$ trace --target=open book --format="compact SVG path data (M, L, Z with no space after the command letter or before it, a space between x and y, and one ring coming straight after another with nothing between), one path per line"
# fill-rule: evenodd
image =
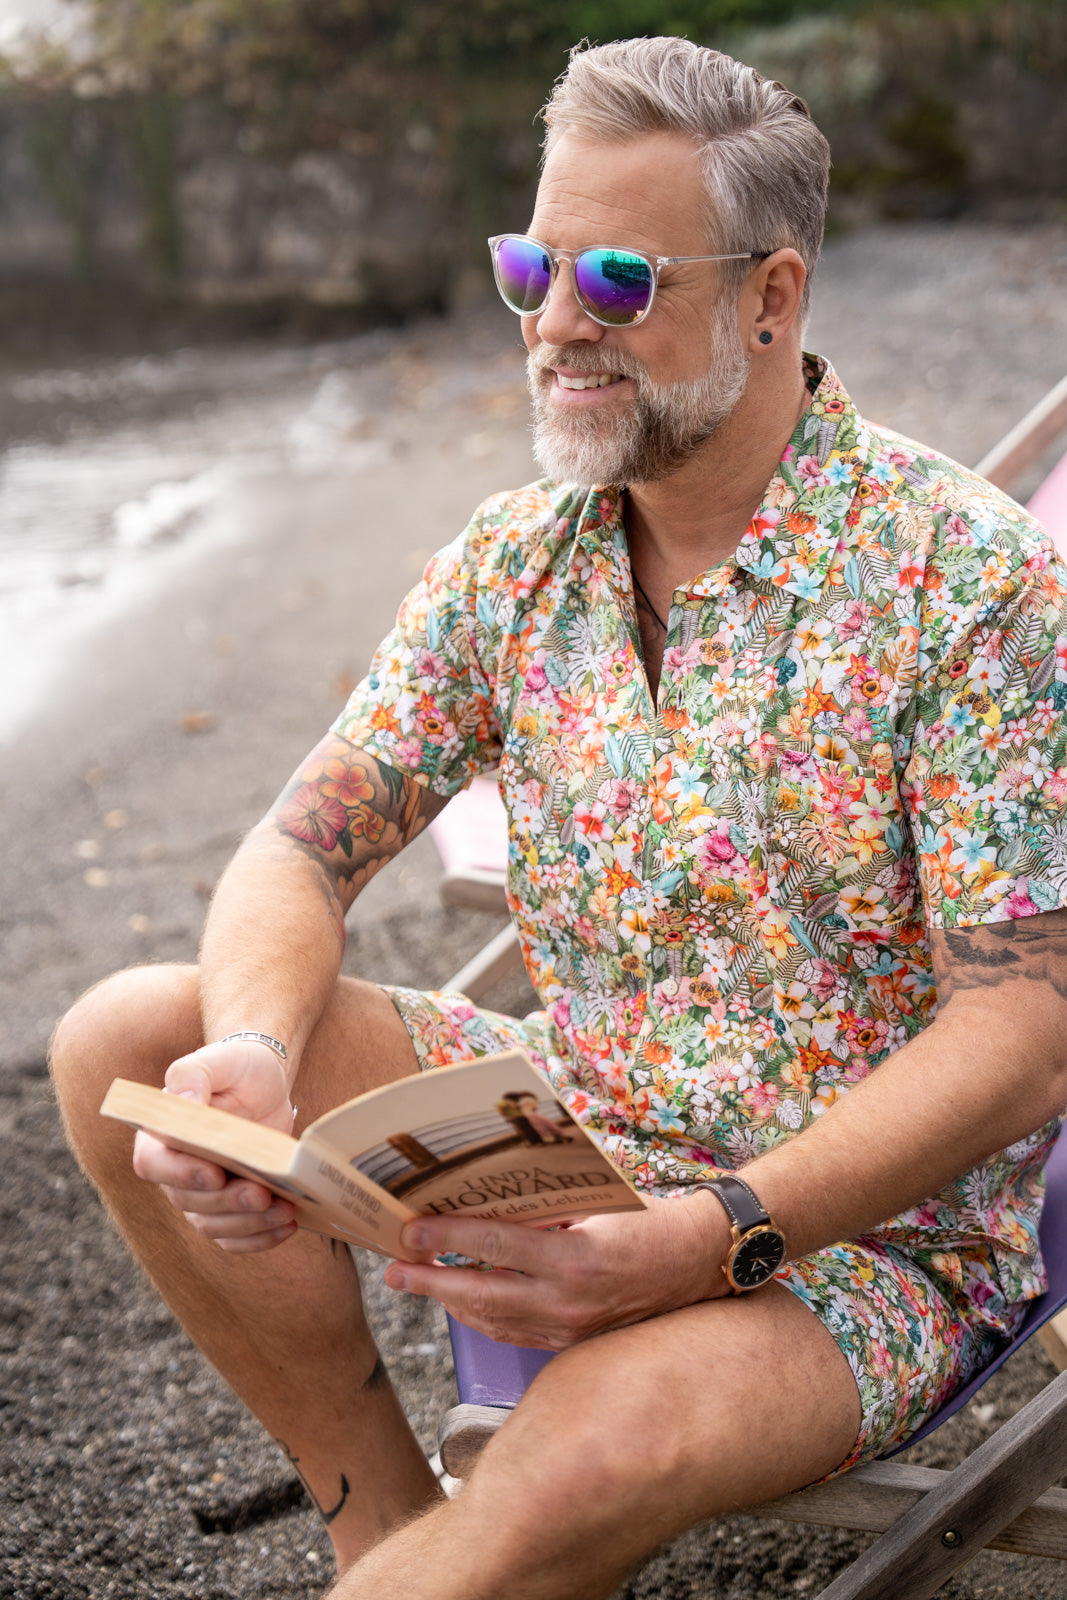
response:
M407 1077L358 1097L316 1119L298 1139L225 1112L121 1078L114 1080L101 1107L102 1113L150 1133L187 1152L203 1156L232 1173L253 1179L294 1202L299 1225L395 1258L414 1259L400 1244L401 1227L418 1214L449 1214L548 1225L596 1213L643 1208L646 1203L573 1118L523 1052L515 1051Z

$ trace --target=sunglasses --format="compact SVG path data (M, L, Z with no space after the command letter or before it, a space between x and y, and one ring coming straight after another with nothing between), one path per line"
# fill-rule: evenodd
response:
M574 294L583 311L599 324L608 327L632 326L644 319L652 308L662 266L691 262L765 259L769 251L678 257L655 256L629 249L589 248L574 252L557 251L526 235L506 234L489 238L496 284L505 305L521 316L534 316L542 313L561 260L569 261Z

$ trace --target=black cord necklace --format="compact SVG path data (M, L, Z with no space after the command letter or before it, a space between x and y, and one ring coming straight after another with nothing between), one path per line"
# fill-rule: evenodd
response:
M665 634L668 632L667 625L659 615L653 606L638 578L636 572L631 563L631 572L634 584L638 592L644 600L646 605Z

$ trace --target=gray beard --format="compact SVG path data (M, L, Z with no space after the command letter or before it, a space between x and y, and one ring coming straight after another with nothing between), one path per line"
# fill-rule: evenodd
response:
M546 474L557 481L584 484L643 484L665 479L689 461L734 411L744 392L750 365L737 328L735 308L728 303L723 312L716 308L709 368L698 380L666 385L652 384L644 367L628 353L613 351L610 358L611 370L633 379L637 388L631 407L609 419L579 410L562 413L549 405L548 395L553 380L548 361L580 371L605 370L606 360L594 347L580 345L561 349L540 345L528 357L527 370L533 410L534 455Z

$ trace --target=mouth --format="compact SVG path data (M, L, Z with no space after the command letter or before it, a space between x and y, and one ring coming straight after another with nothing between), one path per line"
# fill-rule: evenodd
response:
M556 381L560 387L569 390L583 390L605 388L623 381L623 375L611 372L566 374L557 370L555 373Z

